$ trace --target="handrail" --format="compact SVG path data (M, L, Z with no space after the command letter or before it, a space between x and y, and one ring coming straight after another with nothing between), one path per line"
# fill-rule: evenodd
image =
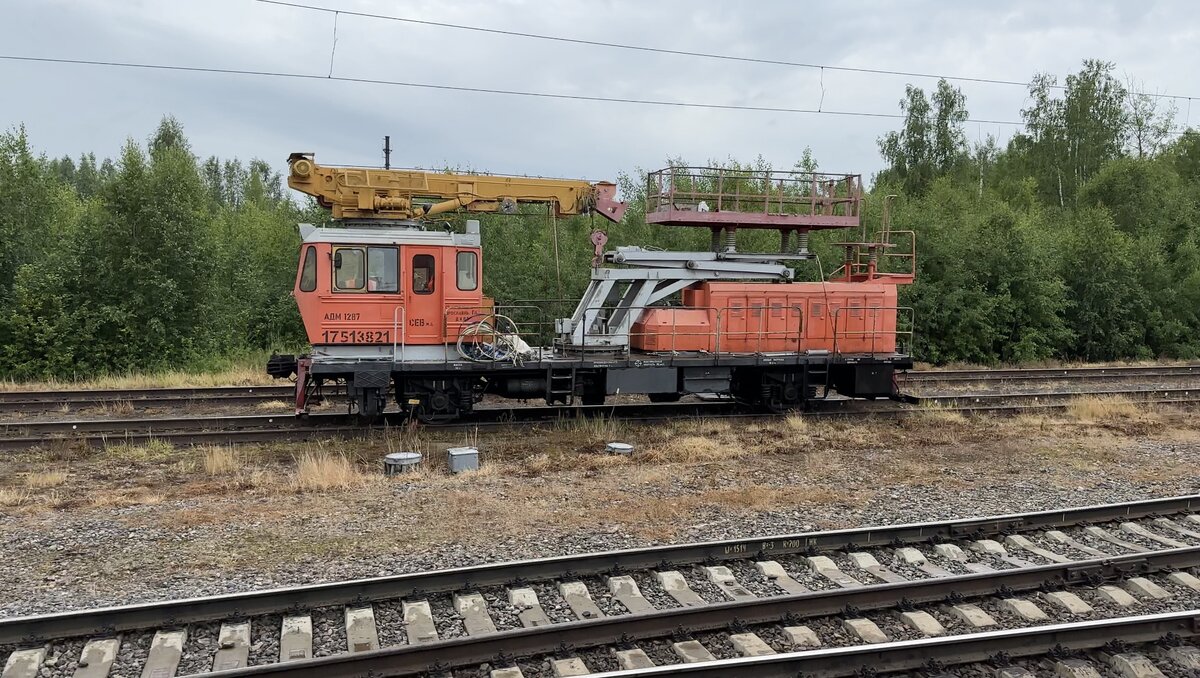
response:
M842 354L839 348L839 337L864 336L870 336L871 348L869 354L873 356L877 353L876 343L881 335L894 334L896 339L892 352L899 353L901 347L900 336L908 336L910 344L914 338L915 316L915 309L910 306L840 306L832 309L833 323L833 353L834 358ZM842 311L857 311L870 312L872 325L871 329L861 330L839 330L839 317ZM882 315L881 311L893 311L896 315L896 320L893 328L878 328L876 324ZM900 312L907 312L909 330L900 330Z
M396 305L393 311L392 354L392 363L403 362L404 350L406 339L401 337L402 334L406 334L407 323L406 322L406 307L403 305ZM397 362L397 343L398 337L400 353L399 360Z

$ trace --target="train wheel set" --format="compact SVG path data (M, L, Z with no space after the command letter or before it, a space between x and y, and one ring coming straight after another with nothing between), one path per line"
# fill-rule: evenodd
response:
M336 384L351 408L370 420L395 401L401 410L429 423L465 418L486 396L594 406L616 395L641 394L656 402L672 402L686 395L712 394L776 413L801 408L810 400L836 394L853 398L897 397L895 373L911 367L912 310L897 304L897 286L914 281L914 234L883 229L872 241L840 243L846 258L827 280L797 281L791 264L816 258L808 246L811 230L860 228L863 197L860 175L673 167L647 175L646 222L667 227L708 228L712 245L708 251L671 252L626 245L605 251L606 233L594 231L595 256L589 284L570 315L550 316L546 303L503 304L485 295L481 285L483 258L479 221L467 220L462 232L425 229L428 218L453 211L513 213L522 203L543 203L562 216L591 213L619 223L625 210L611 183L320 166L310 154L293 154L288 183L331 210L335 223L325 227L301 225L302 245L294 292L312 349L306 356L273 356L266 369L272 377L296 378L295 409L302 416ZM781 233L778 252L743 252L736 247L739 229L773 229Z

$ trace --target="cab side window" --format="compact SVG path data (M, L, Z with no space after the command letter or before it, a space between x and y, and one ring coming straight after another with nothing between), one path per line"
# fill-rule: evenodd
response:
M375 292L394 293L398 291L398 258L397 249L392 247L369 247L367 259L367 292Z
M432 255L424 254L413 255L412 266L412 291L416 294L430 294L434 293L435 277L435 260Z
M365 286L365 261L363 248L337 248L334 253L334 289L340 291L362 291Z
M478 288L477 265L477 254L472 251L459 251L456 256L456 269L457 286L460 291L473 291Z
M315 247L309 245L306 249L303 266L300 279L299 287L301 292L311 292L315 290L317 273L316 268L317 261Z

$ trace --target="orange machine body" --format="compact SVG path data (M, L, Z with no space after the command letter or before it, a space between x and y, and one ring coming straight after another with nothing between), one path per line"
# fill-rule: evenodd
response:
M789 283L703 282L682 291L682 306L648 308L633 326L630 342L634 350L650 352L767 353L828 351L832 353L875 354L894 353L897 347L897 293L895 284L881 283L801 282Z
M435 232L357 229L312 229L304 237L294 292L310 343L316 346L357 345L442 345L455 342L465 321L491 307L482 290L482 259L478 244L466 244L462 235Z

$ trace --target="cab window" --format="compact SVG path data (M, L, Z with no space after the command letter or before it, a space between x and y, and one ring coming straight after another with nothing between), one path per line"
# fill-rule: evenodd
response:
M457 286L460 291L475 291L478 287L477 268L477 253L469 251L461 251L457 253L456 265L457 263Z
M338 248L334 253L334 282L335 290L344 291L361 291L365 288L364 269L365 269L364 252L361 248Z
M367 292L375 292L394 293L398 291L398 258L396 248L388 247L369 247L367 251Z
M302 292L311 292L315 290L316 286L316 253L314 245L306 248L299 286Z
M412 292L418 294L430 294L434 293L435 275L435 260L432 255L424 254L413 255L412 264Z

